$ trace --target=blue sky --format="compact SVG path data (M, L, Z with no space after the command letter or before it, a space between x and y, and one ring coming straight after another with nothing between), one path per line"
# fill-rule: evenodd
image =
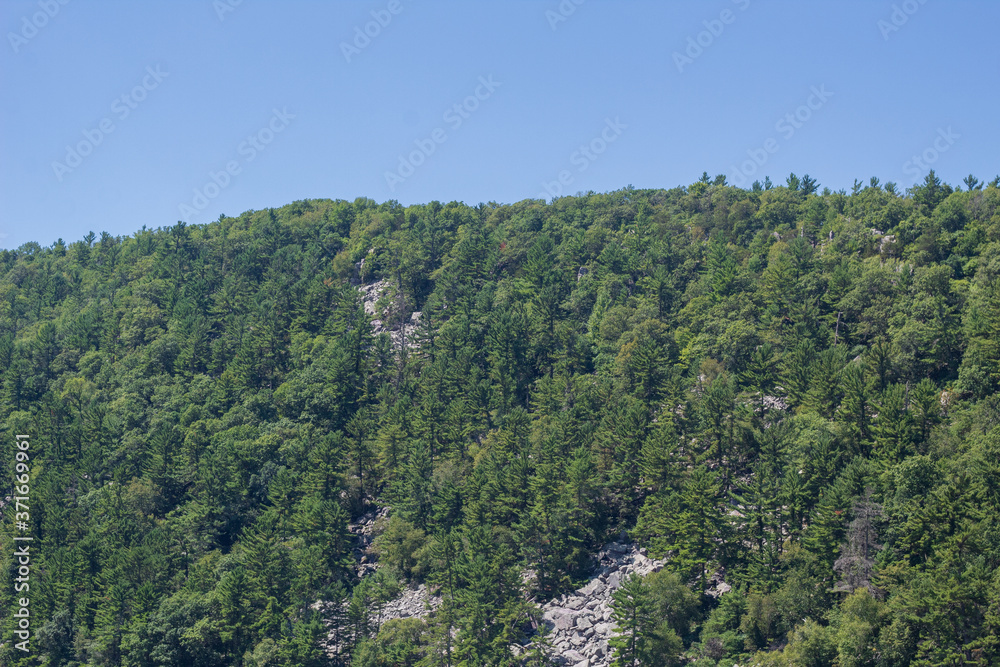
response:
M578 192L689 185L705 171L745 185L760 177L783 183L789 172L807 173L835 191L874 175L908 188L932 166L945 181L958 185L969 172L987 181L1000 172L1000 126L997 122L1000 3L931 0L830 2L734 0L688 2L581 0L435 2L430 0L323 1L276 0L4 1L0 15L0 247L79 240L89 231L128 235L141 228L197 223L308 198L397 200L404 204L432 201L509 202Z

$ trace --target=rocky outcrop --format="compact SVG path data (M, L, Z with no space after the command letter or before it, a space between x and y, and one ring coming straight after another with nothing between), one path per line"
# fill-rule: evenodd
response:
M649 559L644 549L639 549L635 545L614 542L607 545L597 554L599 566L593 577L583 587L553 600L542 607L543 619L550 631L548 639L553 648L552 659L560 664L584 667L605 667L610 664L611 658L608 640L613 636L616 626L612 619L612 594L632 572L643 576L662 568L666 560Z
M383 508L376 511L371 511L362 516L357 522L348 524L348 531L354 539L353 551L356 575L360 578L373 572L377 567L376 562L377 558L372 547L378 529L379 521L386 518L389 512L389 508Z
M372 332L375 336L386 332L391 338L394 349L400 349L403 344L408 348L418 347L413 334L420 323L422 313L419 311L409 312L405 310L400 314L392 305L379 309L378 302L391 293L393 288L388 280L380 280L369 284L357 285L365 312L371 319Z
M430 589L425 584L421 584L415 588L405 588L400 596L387 603L381 611L381 623L396 619L413 618L420 618L428 615L437 609L441 603L441 598L431 593Z
M542 606L542 622L548 629L547 643L552 646L551 658L556 664L578 667L607 667L612 662L609 641L617 628L612 618L612 595L632 573L643 576L661 569L666 561L648 558L646 550L627 543L613 542L606 545L596 554L597 568L586 584L576 590L560 596ZM377 627L393 619L420 618L432 613L441 605L441 599L423 584L415 588L404 588L401 594L373 612ZM366 515L358 522L350 525L349 530L359 539L356 554L359 577L371 573L377 566L369 546L378 521L388 510ZM343 650L346 629L331 623L331 631L324 645L328 655L335 656ZM322 609L331 617L342 617L346 610L346 602L336 611L327 603L317 603L316 608ZM729 588L721 580L714 583L719 595ZM527 649L523 646L514 649Z
M425 585L421 584L415 588L404 588L399 596L381 605L376 604L367 609L370 615L369 622L373 630L379 628L393 619L419 618L429 615L440 606L441 600L430 591ZM335 659L346 655L353 636L353 629L347 618L349 601L345 601L338 606L328 602L320 601L313 604L312 608L322 612L326 616L327 634L319 644L328 657Z

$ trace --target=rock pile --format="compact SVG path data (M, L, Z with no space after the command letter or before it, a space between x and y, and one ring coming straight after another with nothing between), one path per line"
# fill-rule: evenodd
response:
M643 576L662 568L666 560L649 559L645 551L632 544L613 542L604 546L596 555L598 566L591 579L581 588L558 597L542 606L542 621L549 629L548 642L553 648L551 657L556 664L577 667L607 667L612 660L608 641L617 628L612 619L612 595L633 572ZM420 618L433 613L442 602L425 584L414 588L405 587L400 595L373 612L373 620L379 626L393 619ZM377 568L370 546L377 521L386 515L386 509L363 516L359 522L350 525L349 529L358 539L356 554L359 577L372 572ZM335 627L331 622L331 631L323 645L329 655L336 656L343 648L346 628ZM314 607L322 609L332 616L334 611L329 603L317 603ZM729 588L723 583L719 583L719 594ZM346 601L339 611L341 615L346 612Z
M410 618L422 618L434 612L441 605L441 599L433 594L424 584L415 588L405 587L400 595L382 605L371 606L368 610L373 629L381 628L384 624L392 620ZM346 619L350 601L346 600L338 606L330 602L320 601L312 604L312 608L323 613L326 617L327 633L319 644L329 658L336 659L344 656L351 643L354 630Z
M574 592L558 597L542 607L544 621L550 628L549 641L554 648L552 657L559 664L581 667L605 667L610 664L611 658L608 642L617 627L612 620L612 594L632 572L643 576L662 568L666 560L649 559L644 549L637 549L635 545L611 542L598 553L599 568L587 584Z
M441 605L441 598L432 594L424 584L420 584L417 588L405 588L400 596L386 603L380 614L380 625L390 620L409 618L420 618L426 616L436 610Z
M388 507L366 513L357 522L348 524L348 531L356 540L353 548L355 568L355 572L359 578L374 572L377 567L376 562L377 558L372 549L372 545L379 520L384 519L389 513Z
M377 309L376 305L379 300L388 293L390 286L390 282L386 280L381 280L365 285L360 285L357 288L361 295L363 307L366 313L374 318L379 318L380 314ZM377 320L381 324L380 320Z

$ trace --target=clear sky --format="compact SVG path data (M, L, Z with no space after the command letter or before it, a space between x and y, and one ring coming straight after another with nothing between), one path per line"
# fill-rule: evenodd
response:
M305 1L295 0L3 0L0 11L0 247L79 240L89 231L128 235L141 228L197 223L308 198L396 200L404 204L432 201L509 202L578 192L689 185L705 171L745 186L759 177L782 183L789 172L807 173L834 191L875 176L908 188L932 166L944 180L957 185L970 172L987 181L1000 172L1000 39L1000 2L943 0L630 2L622 0Z

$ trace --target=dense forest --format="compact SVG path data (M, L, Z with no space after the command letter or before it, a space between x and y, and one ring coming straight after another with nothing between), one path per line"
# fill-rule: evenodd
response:
M596 193L503 205L309 200L198 225L173 226L0 251L0 418L4 441L0 664L13 666L406 666L543 665L552 660L538 605L587 582L600 546L624 535L667 563L653 576L631 579L615 594L615 665L919 666L1000 665L1000 180L948 185L933 173L905 192L876 178L834 193L807 176L740 189L706 175L688 187ZM17 434L31 435L31 651L15 650L18 562L12 551ZM380 623L376 610L402 588L420 583L441 595L433 615ZM385 508L375 540L378 571L359 578L350 523ZM340 653L327 655L320 642L333 631ZM366 307L361 289L378 283L377 302ZM705 595L720 580L732 588L722 596Z

